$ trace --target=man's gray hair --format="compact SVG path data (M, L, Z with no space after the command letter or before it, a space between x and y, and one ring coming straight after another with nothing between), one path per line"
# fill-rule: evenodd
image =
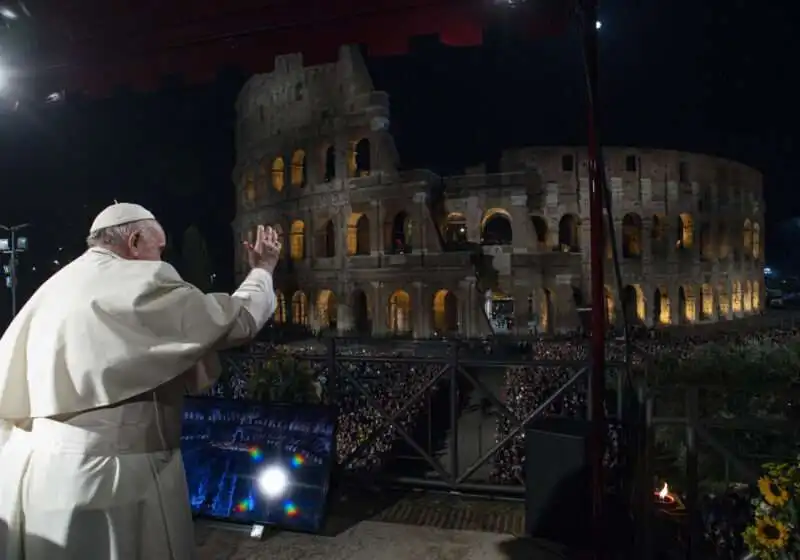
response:
M86 240L88 247L106 247L108 248L124 246L132 234L139 232L145 232L154 227L155 220L141 220L137 221L101 229L90 233Z

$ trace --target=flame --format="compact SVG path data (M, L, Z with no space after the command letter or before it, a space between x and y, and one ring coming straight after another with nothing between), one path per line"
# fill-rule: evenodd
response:
M659 498L663 500L666 499L669 495L669 488L667 483L665 482L663 487L658 493Z

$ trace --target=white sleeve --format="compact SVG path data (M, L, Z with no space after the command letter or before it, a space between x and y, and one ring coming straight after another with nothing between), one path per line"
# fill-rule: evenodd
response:
M263 269L254 267L236 291L232 294L232 298L238 300L242 307L239 315L233 327L224 340L220 341L219 349L243 344L257 335L275 311L276 307L276 297L274 292L272 274Z

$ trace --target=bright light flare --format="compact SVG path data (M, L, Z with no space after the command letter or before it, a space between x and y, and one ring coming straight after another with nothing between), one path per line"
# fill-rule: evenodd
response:
M598 30L602 28L602 22L598 20L596 22L596 29Z
M264 469L258 477L258 486L261 492L268 498L274 499L284 494L289 484L289 477L286 470L278 466L272 466Z

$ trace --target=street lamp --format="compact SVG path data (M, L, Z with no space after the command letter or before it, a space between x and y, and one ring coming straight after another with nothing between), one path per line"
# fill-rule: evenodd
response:
M7 226L0 224L0 229L9 233L11 238L0 238L0 252L10 255L9 264L3 266L3 270L6 275L6 286L11 290L12 302L12 319L16 314L17 307L16 298L17 274L17 254L28 249L28 238L16 234L31 224L26 223L13 226Z

